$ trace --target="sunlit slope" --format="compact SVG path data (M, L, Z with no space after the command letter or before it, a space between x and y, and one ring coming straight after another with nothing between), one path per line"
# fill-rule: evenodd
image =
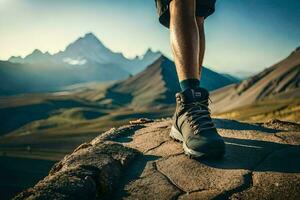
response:
M279 100L300 98L299 85L300 87L300 48L298 48L287 57L287 58L283 60L271 67L266 69L260 73L248 79L241 82L241 83L222 88L213 92L211 96L213 103L212 109L214 113L220 113L234 109L243 106L250 105L259 101L269 99L273 101Z
M214 117L221 118L229 119L233 119L241 121L254 122L266 122L275 119L284 120L282 121L300 122L300 99L288 99L286 100L268 100L260 101L250 105L240 107L223 113L215 114Z

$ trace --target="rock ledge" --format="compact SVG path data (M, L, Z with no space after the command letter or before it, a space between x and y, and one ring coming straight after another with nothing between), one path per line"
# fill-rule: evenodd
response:
M14 199L140 199L300 199L300 138L299 125L295 124L276 123L276 129L271 126L241 123L236 121L216 119L215 122L221 135L225 138L227 151L225 157L221 160L198 161L187 158L184 154L180 143L171 140L168 135L171 124L170 120L164 120L140 124L129 125L107 131L90 142L81 145L53 167L48 176L33 187L19 194Z

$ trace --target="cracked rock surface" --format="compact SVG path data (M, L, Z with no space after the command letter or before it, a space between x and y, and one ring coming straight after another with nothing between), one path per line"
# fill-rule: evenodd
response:
M184 155L181 144L172 140L169 136L171 121L167 120L156 121L144 124L137 124L125 126L116 129L112 129L102 134L89 143L81 144L72 154L68 155L54 166L47 177L35 186L19 194L15 199L183 199L300 199L300 125L278 121L274 121L264 124L248 124L230 120L216 119L215 121L219 132L224 138L226 142L226 153L223 159L217 160L205 160L199 161L190 159Z

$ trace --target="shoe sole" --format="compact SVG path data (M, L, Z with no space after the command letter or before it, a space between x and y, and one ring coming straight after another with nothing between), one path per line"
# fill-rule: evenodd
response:
M181 142L183 143L183 147L185 154L189 156L191 158L221 158L223 157L225 152L224 153L224 148L220 148L212 149L208 152L205 153L203 152L196 151L187 147L186 143L185 143L182 135L180 131L178 131L173 125L170 132L170 137L177 141Z

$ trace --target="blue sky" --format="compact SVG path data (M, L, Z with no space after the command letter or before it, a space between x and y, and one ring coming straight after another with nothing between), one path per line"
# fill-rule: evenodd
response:
M43 51L54 53L64 49L66 45L88 32L93 32L106 46L115 51L124 53L128 58L143 54L149 46L154 50L159 50L169 57L172 57L169 45L169 31L158 23L155 7L154 0L0 0L0 59L6 60L13 55L25 56L37 48ZM294 0L285 1L279 0L218 0L215 14L206 20L207 50L204 64L209 67L220 72L225 72L229 73L256 72L273 64L286 56L298 46L300 46L300 0Z

